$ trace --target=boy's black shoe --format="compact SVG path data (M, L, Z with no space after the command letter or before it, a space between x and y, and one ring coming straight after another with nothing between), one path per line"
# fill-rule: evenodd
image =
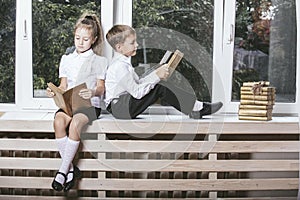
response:
M223 103L222 102L218 102L214 103L203 102L203 108L199 111L192 111L189 115L190 118L197 119L202 119L202 117L206 115L210 115L217 112L223 105Z

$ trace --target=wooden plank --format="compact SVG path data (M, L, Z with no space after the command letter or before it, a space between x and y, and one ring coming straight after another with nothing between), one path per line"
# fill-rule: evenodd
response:
M290 178L248 179L220 179L216 180L200 179L132 179L110 179L100 180L89 178L84 178L79 181L78 186L78 190L98 190L111 191L115 190L130 191L198 191L244 191L249 191L253 190L257 191L262 190L294 190L298 189L299 182L298 178ZM51 177L22 177L0 176L0 188L21 188L44 189L50 189L53 178Z
M295 122L292 123L288 122L274 122L270 121L268 122L254 122L248 123L240 122L228 123L224 123L224 125L222 130L222 134L299 134L299 123Z
M39 196L25 195L27 196L17 195L13 196L9 195L1 195L0 193L0 199L11 200L66 200L66 196ZM270 200L270 199L275 200L295 200L295 197L246 197L242 197L230 198L222 197L222 200ZM137 198L116 197L104 197L100 199L115 200L137 200ZM176 198L176 200L211 200L211 198ZM76 200L99 200L99 197L76 197ZM155 198L155 200L174 200L174 198ZM149 198L140 198L139 196L138 200L149 200Z
M215 142L199 141L179 141L145 140L106 140L98 141L100 140L82 140L82 147L81 151L86 152L97 152L101 153L108 152L156 152L181 153L185 152L196 153L252 153L275 152L282 152L286 153L299 152L300 141L219 141ZM16 139L0 138L0 150L35 151L58 151L56 143L54 139L24 139L16 138Z
M196 120L190 119L186 116L176 115L142 115L140 119L128 120L121 120L115 119L109 115L104 115L98 120L94 121L92 125L86 127L84 132L91 133L102 133L121 134L125 133L140 134L161 134L159 133L171 134L245 134L299 134L299 125L297 120L291 121L287 121L283 118L266 122L249 121L241 121L237 119L234 121L227 121L225 116L220 119L209 118L204 120ZM0 120L0 132L33 132L46 133L53 132L53 120L9 120Z
M139 179L113 179L111 180L107 179L103 181L101 180L97 181L95 180L91 183L92 189L94 187L101 190L115 190L116 188L119 190L124 190L145 191L149 190L160 191L188 191L192 190L197 191L217 191L240 190L274 190L278 189L283 190L287 190L298 189L299 180L296 178L287 178L285 179L226 179L210 180L188 179L184 180L172 179L168 180L162 179L149 179L145 180ZM79 188L85 185L84 181L79 183Z
M64 200L68 199L64 196L45 196L47 195L42 196L38 196L28 195L24 196L20 195L1 195L0 193L0 199L7 200ZM73 197L77 200L99 200L99 198L97 197Z
M80 159L77 166L83 171L107 171L140 172L150 172L154 171L167 172L171 171L172 172L244 172L283 171L299 171L299 159L291 160L145 160L123 159L108 159L104 160L90 159ZM10 169L15 170L19 169L28 170L57 170L60 165L61 161L59 158L38 158L0 157L0 169Z

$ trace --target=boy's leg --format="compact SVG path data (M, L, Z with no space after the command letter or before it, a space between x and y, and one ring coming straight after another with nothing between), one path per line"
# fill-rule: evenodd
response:
M146 95L140 99L136 99L132 97L132 96L128 94L120 96L119 100L112 101L111 106L112 113L116 118L125 119L129 119L136 118L140 114L145 111L148 107L156 102L160 98L178 110L186 114L191 113L193 107L196 99L195 95L187 92L178 88L177 87L165 84L158 84Z

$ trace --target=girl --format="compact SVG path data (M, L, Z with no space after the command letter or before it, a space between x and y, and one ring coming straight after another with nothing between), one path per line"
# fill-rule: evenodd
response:
M78 149L80 141L80 134L82 129L85 125L90 124L93 120L97 119L100 114L100 101L105 89L104 84L104 80L107 67L107 61L105 57L100 56L103 42L103 35L101 26L98 17L92 14L83 14L78 20L75 26L74 33L74 37L75 51L68 55L63 55L60 62L59 73L60 83L59 88L66 90L84 82L86 82L88 89L81 90L78 95L82 98L91 100L92 107L78 110L74 112L72 117L68 115L60 109L56 112L54 122L55 137L60 155L62 159L62 163L52 183L52 188L57 191L69 191L75 184L75 179L80 177L80 170L72 164L73 159ZM47 88L47 95L52 98L55 95L50 88Z

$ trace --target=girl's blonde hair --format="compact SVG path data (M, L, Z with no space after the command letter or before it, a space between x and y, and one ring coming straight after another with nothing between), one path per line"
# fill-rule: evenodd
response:
M114 25L108 32L106 35L106 38L108 42L111 46L111 47L115 49L117 44L124 43L126 39L128 36L136 34L135 30L131 27L127 25Z
M77 21L75 25L74 32L79 28L85 28L92 31L93 38L96 38L96 41L92 44L92 48L95 54L100 55L102 55L103 44L104 38L101 23L97 15L89 13L84 13Z

